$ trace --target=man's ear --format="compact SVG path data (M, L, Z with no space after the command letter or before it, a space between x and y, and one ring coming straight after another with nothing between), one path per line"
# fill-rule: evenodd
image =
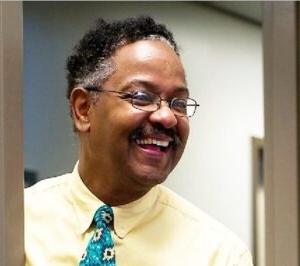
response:
M74 123L74 125L78 132L88 132L90 129L90 121L89 112L91 103L89 95L89 92L84 89L80 87L76 88L74 88L70 96L70 104L72 116Z

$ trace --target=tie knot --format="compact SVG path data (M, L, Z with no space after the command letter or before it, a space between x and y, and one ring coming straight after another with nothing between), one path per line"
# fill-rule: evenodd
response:
M96 227L101 228L99 227L106 226L112 225L113 221L113 211L111 207L107 205L103 205L97 210L94 216L94 220L96 224Z

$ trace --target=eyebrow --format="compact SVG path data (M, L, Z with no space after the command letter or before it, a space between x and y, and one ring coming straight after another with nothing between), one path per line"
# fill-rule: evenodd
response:
M148 88L156 92L159 92L159 86L150 81L137 79L133 79L135 80L130 81L127 87L126 85L126 89L127 88L132 85L139 86L141 86L142 84L143 87ZM180 92L184 92L188 95L186 96L189 97L189 89L185 86L178 86L180 87L175 87L175 88L174 92L176 93Z

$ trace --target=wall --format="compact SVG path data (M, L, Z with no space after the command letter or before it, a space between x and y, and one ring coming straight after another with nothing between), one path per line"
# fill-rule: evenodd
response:
M199 101L200 107L195 117L191 118L191 133L187 149L180 163L167 181L167 185L222 222L235 232L251 247L252 221L251 197L252 193L251 166L251 136L262 137L264 133L263 124L262 55L261 31L260 27L229 16L197 3L167 2L141 2L137 3L115 2L24 2L24 109L25 131L25 167L38 170L40 176L51 176L71 170L77 157L77 140L73 133L65 99L65 91L66 85L64 67L65 60L75 43L98 16L106 18L117 18L140 14L149 14L166 24L173 32L181 48L182 57L186 70L188 83L192 96Z

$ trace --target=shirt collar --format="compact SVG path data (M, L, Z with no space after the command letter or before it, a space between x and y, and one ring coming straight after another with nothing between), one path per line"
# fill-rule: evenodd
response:
M158 196L158 188L154 187L147 193L144 196L137 200L127 204L113 207L114 217L114 229L116 234L119 238L123 238L136 226L144 220L148 213L150 209L156 201ZM72 175L72 179L70 185L73 206L76 215L79 222L79 227L80 233L84 233L88 230L92 223L93 219L95 213L98 208L105 204L100 200L86 187L78 173L78 162L74 168Z

